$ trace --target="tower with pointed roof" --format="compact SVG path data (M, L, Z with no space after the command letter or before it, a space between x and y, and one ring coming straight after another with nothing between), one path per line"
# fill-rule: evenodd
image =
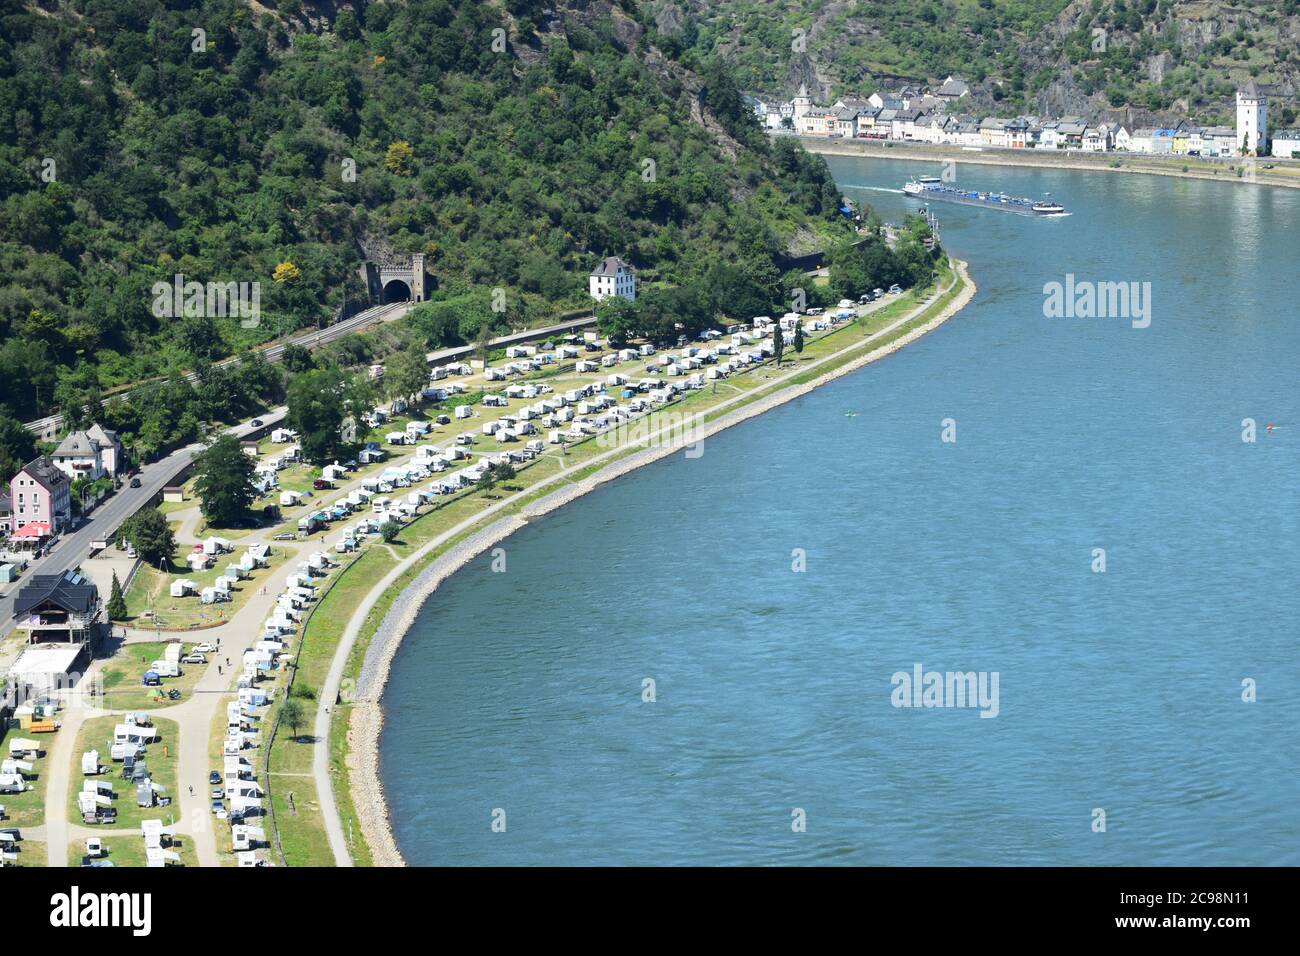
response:
M799 129L799 122L811 107L812 101L807 92L806 84L802 84L799 89L797 95L793 98L792 103L794 110L794 120L795 128Z

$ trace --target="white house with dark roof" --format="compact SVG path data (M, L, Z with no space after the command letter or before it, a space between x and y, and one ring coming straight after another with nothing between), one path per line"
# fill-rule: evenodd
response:
M635 302L636 288L635 269L616 255L605 258L589 277L589 286L590 294L594 299L599 300L612 296L618 296Z
M1271 139L1272 155L1276 157L1292 159L1300 157L1300 130L1294 129L1283 129L1276 132Z
M72 480L85 476L93 480L117 474L121 459L121 446L116 434L96 424L84 431L71 432L62 440L51 455L52 463Z

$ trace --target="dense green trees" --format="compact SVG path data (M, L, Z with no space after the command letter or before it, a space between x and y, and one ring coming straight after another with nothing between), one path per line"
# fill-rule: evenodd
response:
M586 304L586 274L598 256L616 252L635 264L648 284L690 284L717 262L770 264L798 229L821 238L846 234L831 210L834 188L823 162L759 134L724 63L703 67L706 106L744 147L734 160L724 154L714 133L693 121L679 82L616 43L614 23L567 14L527 60L491 49L492 29L505 27L519 44L543 18L542 7L513 0L514 26L499 5L450 0L340 7L331 27L270 4L259 14L224 0L201 0L179 7L156 0L98 0L94 3L21 8L0 23L0 220L0 375L12 413L24 421L52 408L94 406L117 385L148 380L158 387L119 415L125 441L147 452L194 437L207 414L240 415L242 397L221 401L232 382L207 369L213 361L295 328L321 326L344 300L364 296L356 240L373 238L397 253L423 252L437 286L414 318L430 347L474 341L482 329ZM152 285L179 277L199 282L259 282L261 316L253 323L228 314L176 319L156 314ZM179 372L205 368L206 379L186 395ZM491 313L488 292L506 291L509 313ZM206 49L191 48L193 25L206 30ZM286 355L291 370L307 368L305 355Z
M35 436L19 422L15 419L6 406L0 405L0 485L7 483L17 472L20 468L36 456Z
M365 433L366 427L360 418L373 400L368 384L335 368L309 370L293 378L289 384L287 425L297 432L303 457L313 464L326 464L340 457L347 457Z
M875 288L886 288L896 283L904 287L925 286L931 283L936 263L943 254L937 243L930 249L925 244L930 237L930 230L922 216L907 216L892 248L878 235L856 245L841 244L828 251L827 261L831 288L837 296L856 297Z
M200 509L208 526L229 527L247 516L249 508L257 495L254 486L255 460L243 451L239 440L233 436L226 435L219 438L196 458L194 488L200 499Z

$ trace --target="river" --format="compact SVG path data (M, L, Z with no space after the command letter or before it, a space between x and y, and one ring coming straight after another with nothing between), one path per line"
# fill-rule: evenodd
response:
M936 205L945 246L969 263L980 292L963 313L898 354L706 441L702 457L672 456L606 486L507 539L505 574L485 554L435 592L397 654L385 696L380 765L398 845L410 864L1006 864L1223 865L1300 863L1297 462L1300 347L1300 193L1232 184L1090 172L969 166L957 169L959 184L1060 200L1071 215L1044 221L981 209ZM1044 317L1045 283L1150 282L1149 326L1139 319ZM843 190L894 220L916 205L895 192L908 174L939 174L939 165L829 157ZM996 707L895 707L895 673L928 672L973 672L997 684ZM1257 422L1255 442L1243 442L1244 418Z

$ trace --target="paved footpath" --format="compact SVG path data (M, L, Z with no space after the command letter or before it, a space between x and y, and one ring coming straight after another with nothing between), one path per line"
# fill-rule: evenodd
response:
M320 696L314 727L313 770L321 813L336 866L351 867L353 863L344 835L333 792L329 769L330 706L338 697L348 659L368 615L380 597L396 584L400 577L435 550L476 525L488 523L484 520L516 504L513 495L485 508L432 539L397 565L374 586L352 614L337 646ZM917 318L956 283L955 276L953 282L892 323L813 363L794 364L789 372L777 375L763 383L762 388L781 385L820 366L854 352L868 352L870 343L887 335ZM566 481L570 475L625 454L627 448L617 448L579 462L528 488L530 495L542 488ZM746 391L710 407L709 414L749 400L752 396ZM672 433L678 426L672 424L646 435L643 443L649 448L659 435ZM867 315L873 309L858 310Z

